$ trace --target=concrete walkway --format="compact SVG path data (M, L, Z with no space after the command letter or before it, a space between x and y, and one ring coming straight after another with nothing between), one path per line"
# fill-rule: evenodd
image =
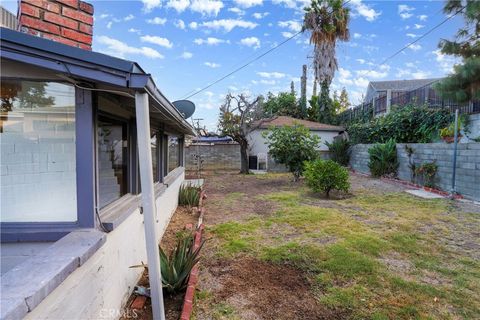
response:
M445 198L445 197L435 193L429 192L425 190L421 189L416 189L414 190L407 190L404 192L426 199L438 199Z

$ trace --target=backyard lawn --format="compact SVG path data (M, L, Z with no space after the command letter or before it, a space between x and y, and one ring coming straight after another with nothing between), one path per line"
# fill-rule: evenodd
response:
M208 175L206 181L207 194L205 223L207 240L202 253L200 282L196 293L194 312L196 319L470 319L480 318L480 208L472 204L445 200L425 200L406 194L403 187L378 180L351 175L352 190L350 195L333 194L329 200L311 193L302 182L292 182L289 174L246 175L224 172Z

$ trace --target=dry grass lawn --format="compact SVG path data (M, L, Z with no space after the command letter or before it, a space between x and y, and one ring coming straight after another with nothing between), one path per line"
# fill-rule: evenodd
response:
M205 218L207 242L204 247L199 288L197 292L194 311L196 319L480 319L480 207L471 204L441 199L425 200L406 194L403 187L364 177L351 176L352 190L350 195L333 194L333 199L325 199L309 192L302 182L294 183L288 174L274 174L241 176L237 174L224 172L207 175L207 214Z

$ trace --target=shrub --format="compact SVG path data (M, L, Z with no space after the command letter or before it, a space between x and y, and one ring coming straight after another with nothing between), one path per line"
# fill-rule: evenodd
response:
M422 106L409 105L401 108L397 107L392 107L392 111L386 115L374 118L370 121L365 123L353 123L347 126L347 130L352 144L365 143L384 143L390 138L394 139L397 143L426 143L434 141L438 136L439 130L447 126L452 122L454 117L450 111L446 109L435 109Z
M188 283L190 273L192 269L199 260L199 253L203 245L203 243L196 249L194 249L194 239L192 233L184 234L179 237L176 246L168 257L160 246L160 262L163 288L169 293L173 293L181 291L185 289Z
M331 156L331 160L332 160L338 163L343 166L348 166L350 158L350 146L351 146L349 141L345 139L337 139L332 142L333 143L325 142L325 144L329 149Z
M416 169L416 174L419 175L423 176L423 182L424 186L432 188L435 187L435 178L438 168L438 164L437 166L436 161L431 161L433 162L428 162L424 163L421 165Z
M296 124L292 126L274 127L263 134L267 141L270 155L278 162L285 165L293 175L296 182L301 175L303 170L303 165L304 161L314 160L318 155L316 148L320 144L320 139L317 135L311 134L309 129L302 125Z
M370 161L368 165L371 173L373 177L390 176L396 176L397 170L399 164L397 158L396 143L392 138L385 143L383 144L378 143L373 146L368 150Z
M314 192L322 192L328 197L331 190L337 190L347 192L350 187L348 170L332 160L324 160L318 159L318 160L306 162L304 174L306 183Z
M201 188L190 184L185 184L180 187L179 194L179 205L188 206L198 206L199 204Z

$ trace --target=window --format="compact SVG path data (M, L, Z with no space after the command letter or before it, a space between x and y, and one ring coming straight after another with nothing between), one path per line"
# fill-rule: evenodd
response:
M151 146L152 160L152 164L153 178L154 182L158 182L159 180L159 174L158 167L159 163L158 161L159 159L158 154L159 150L158 145L157 134L153 133L151 137Z
M75 136L75 87L63 83L2 79L1 86L0 131L0 167L1 171L0 188L0 222L77 222L76 163Z
M99 204L101 208L118 199L128 193L128 130L127 123L123 121L111 119L104 117L99 117L97 130L98 144L97 159L98 157L99 197Z
M168 173L170 172L179 166L179 146L180 146L179 142L179 138L175 136L168 136Z

